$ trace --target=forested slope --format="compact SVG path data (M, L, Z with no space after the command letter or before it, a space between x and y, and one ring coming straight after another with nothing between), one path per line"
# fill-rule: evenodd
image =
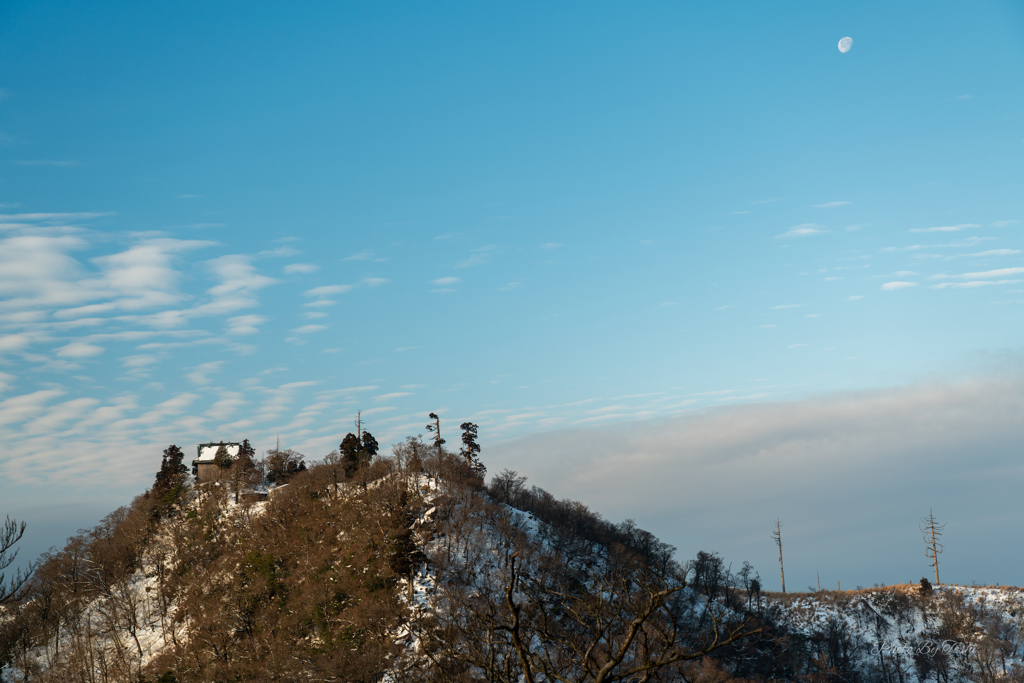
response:
M989 596L983 610L975 593L940 590L929 595L908 587L862 594L762 595L758 576L748 564L736 573L714 552L680 564L673 549L628 521L614 525L579 503L558 499L507 470L484 485L479 464L412 438L385 457L331 455L307 468L292 451L275 451L257 468L243 462L220 482L193 485L169 448L152 489L42 558L19 598L2 608L0 643L5 681L161 682L226 681L460 681L551 682L787 680L838 681L993 680L1015 674L1021 604ZM944 659L908 654L906 648L873 646L897 643L917 649L934 638L970 646ZM245 493L270 478L278 485L267 501Z

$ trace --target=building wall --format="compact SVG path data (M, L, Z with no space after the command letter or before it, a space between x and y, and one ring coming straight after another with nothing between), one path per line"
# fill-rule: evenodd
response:
M221 469L218 465L211 463L197 463L196 483L200 483L223 480L228 478L228 469Z

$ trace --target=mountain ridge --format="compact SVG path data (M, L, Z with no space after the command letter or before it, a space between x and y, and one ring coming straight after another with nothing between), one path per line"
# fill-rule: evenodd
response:
M700 553L694 561L678 562L674 549L628 520L614 525L578 502L558 499L507 469L485 484L480 472L456 454L411 438L346 475L331 458L289 475L269 501L236 496L253 472L230 472L223 481L195 485L166 454L154 487L64 546L43 556L22 600L6 608L0 624L4 683L68 680L154 682L274 680L417 681L580 681L929 680L1019 680L1023 603L1019 590L905 586L836 593L780 594L761 592L759 577L747 563L737 574L715 553Z

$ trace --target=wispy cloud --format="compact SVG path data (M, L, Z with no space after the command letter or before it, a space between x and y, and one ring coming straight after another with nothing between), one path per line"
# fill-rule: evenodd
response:
M208 376L209 375L220 371L225 361L212 361L195 366L190 373L185 374L186 379L193 384L199 386L208 385L211 381Z
M173 264L176 257L185 252L211 246L211 242L163 238L143 239L121 252L92 259L99 272L92 272L73 256L74 252L87 250L91 245L84 238L68 235L52 236L27 233L0 240L0 296L4 299L0 307L9 310L49 310L58 319L78 319L119 311L136 311L173 306L182 302L185 296L177 290L179 275ZM54 214L41 214L39 220L49 220Z
M304 295L308 297L321 297L348 292L353 289L353 285L327 285L305 290Z
M977 272L965 273L957 275L937 274L931 276L931 279L948 279L981 280L1004 278L1024 273L1024 267L1011 267Z
M260 251L257 256L265 258L285 258L300 255L302 252L290 246L281 246L273 249Z
M292 274L296 273L303 274L313 273L319 270L319 266L314 264L304 263L293 263L285 266L283 270L285 274Z
M996 249L979 252L971 254L965 254L964 256L974 257L995 256L999 256L1014 255L1022 253L1021 250L1004 248L1002 249Z
M204 414L211 419L221 422L230 418L243 406L249 403L245 396L242 392L232 391L224 391L219 394L218 400L211 407L206 410Z
M133 371L138 371L146 368L159 362L159 357L152 355L141 354L137 355L126 356L119 359L126 370Z
M326 325L312 324L307 324L294 329L290 331L295 334L310 334L324 330L328 329Z
M245 335L256 334L259 330L257 326L267 321L264 317L259 315L244 315L233 317L228 319L226 333L232 335Z
M33 337L27 334L8 334L6 335L0 335L0 354L20 351L33 343Z
M886 247L880 250L884 252L916 251L925 248L923 245L910 245L903 247Z
M488 263L489 259L488 255L482 254L473 254L468 258L454 265L455 268L467 268L478 265L482 265Z
M1017 220L1000 220L992 223L993 226L998 227L1006 227L1017 224L1021 221Z
M73 167L82 166L81 162L74 160L17 160L12 163L22 166L33 166L42 167L46 166L51 167Z
M466 268L478 265L482 265L488 263L491 255L498 249L497 245L486 245L473 250L472 255L468 258L455 265L456 268Z
M0 214L0 220L5 221L18 221L47 222L60 221L58 222L88 220L102 217L116 215L112 212L58 212L54 213L29 213L7 214Z
M946 282L930 286L934 289L959 288L966 289L970 289L987 286L1010 284L1015 284L1021 282L1021 280L978 280L958 283Z
M412 392L394 392L376 396L372 399L375 401L385 401L397 398L413 395Z
M189 316L202 315L220 315L257 305L256 292L266 287L276 284L279 280L259 274L246 255L227 255L208 261L207 265L213 273L221 279L222 283L207 290L212 300L189 312Z
M820 204L811 205L816 208L834 208L849 205L853 202L847 201L833 201Z
M60 357L77 359L93 357L101 354L105 351L104 347L83 342L76 341L54 350L55 354Z
M913 228L908 231L912 233L940 233L957 232L968 229L979 228L981 225L968 223L948 226L943 226L924 228Z
M795 226L784 233L775 236L776 239L785 238L793 238L808 237L827 233L832 231L823 228L823 226L811 223L806 223Z
M439 286L448 286L455 285L461 282L461 278L455 277L443 277L431 281L431 284Z
M917 283L905 281L892 281L881 285L881 290L886 291L891 291L919 286Z

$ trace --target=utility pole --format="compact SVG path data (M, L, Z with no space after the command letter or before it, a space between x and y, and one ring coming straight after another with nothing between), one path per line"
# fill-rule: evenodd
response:
M362 444L361 423L361 410L357 412L357 419L355 422L357 429L357 437Z
M939 525L933 515L931 508L927 518L922 518L922 524L920 528L923 534L926 545L926 558L932 560L930 565L935 569L935 585L940 584L939 575L939 563L938 556L943 551L944 545L937 542L937 537L941 536L942 529L945 527L945 523Z
M817 570L816 572L817 580L817 590L820 594L821 589L820 584L820 574Z
M781 525L780 520L776 519L776 528L772 533L772 537L778 547L779 551L780 570L782 586L782 592L786 593L785 585L783 559L781 533Z

